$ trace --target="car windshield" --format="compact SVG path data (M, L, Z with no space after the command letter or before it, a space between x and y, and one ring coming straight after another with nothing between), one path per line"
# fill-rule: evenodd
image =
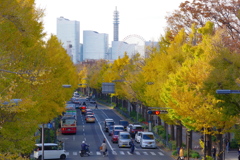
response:
M150 135L145 134L144 136L143 134L143 139L154 139L154 137L151 133Z
M130 135L126 134L122 134L121 136L120 134L121 139L130 139Z
M134 129L138 130L142 130L142 127L137 126L139 127L134 127Z
M110 127L109 125L109 129L112 130L113 128L112 124Z
M123 130L125 128L121 127L115 127L115 129Z
M114 125L114 122L106 122L106 125Z
M114 131L113 135L114 133L114 135L118 135L120 131Z

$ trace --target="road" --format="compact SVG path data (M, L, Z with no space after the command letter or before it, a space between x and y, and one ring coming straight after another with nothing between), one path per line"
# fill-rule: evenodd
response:
M129 153L131 148L119 148L117 143L111 143L111 136L109 136L107 132L104 132L103 127L103 123L106 118L110 118L114 119L116 125L118 122L122 118L116 114L113 110L101 105L98 105L98 109L95 109L95 106L92 104L88 104L88 108L93 109L96 119L96 123L85 123L84 117L78 109L77 131L77 135L58 135L58 139L64 142L64 147L67 152L67 160L76 160L84 158L91 160L99 160L103 159L116 160L147 160L145 159L158 160L160 159L165 160L172 160L173 158L166 155L163 150L159 149L160 148L154 149L142 149L139 144L135 143L135 152L133 155ZM82 141L85 141L90 147L90 157L80 157L79 152ZM100 153L99 148L104 138L105 138L107 143L108 149L108 157L103 157Z

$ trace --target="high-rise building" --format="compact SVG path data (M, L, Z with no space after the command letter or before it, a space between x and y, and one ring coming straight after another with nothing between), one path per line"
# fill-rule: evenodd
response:
M67 19L63 17L59 17L61 18L57 18L57 36L59 40L63 43L63 46L66 50L70 57L71 57L74 64L79 63L80 59L80 22Z
M108 34L104 33L99 33L95 31L86 30L84 31L83 32L83 59L84 61L88 59L103 59L105 58L107 53L108 53Z
M114 28L113 27L114 33L114 38L113 36L114 41L118 41L119 37L118 39L119 30L118 25L119 27L119 12L117 10L117 6L116 9L114 12L114 16L113 20Z

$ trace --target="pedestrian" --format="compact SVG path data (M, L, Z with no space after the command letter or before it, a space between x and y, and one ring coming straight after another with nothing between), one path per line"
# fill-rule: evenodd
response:
M95 109L98 109L98 106L96 102Z
M130 149L131 147L130 153L133 154L134 153L135 147L134 140L132 139L129 144L130 144Z
M238 160L240 160L240 149L239 147L238 154Z
M103 142L101 146L100 145L100 150L103 154L103 157L107 156L106 155L107 150L107 146L105 140L103 140Z
M217 159L216 158L216 149L214 145L212 148L212 156L213 160Z
M184 151L183 147L180 147L179 152L179 154L180 160L184 160Z

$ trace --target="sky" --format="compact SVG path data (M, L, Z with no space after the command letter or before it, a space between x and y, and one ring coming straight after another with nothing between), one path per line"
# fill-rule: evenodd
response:
M113 13L116 8L119 12L119 41L131 41L131 39L143 39L146 41L158 41L161 35L164 35L164 31L166 27L166 21L165 16L173 12L174 10L179 8L180 3L186 0L35 0L36 7L39 8L45 9L45 15L43 18L44 26L44 30L48 35L52 34L56 35L56 27L57 18L62 16L70 20L75 20L80 22L80 44L82 41L83 30L90 30L95 31L99 33L104 33L108 34L109 38L109 44L113 39Z

